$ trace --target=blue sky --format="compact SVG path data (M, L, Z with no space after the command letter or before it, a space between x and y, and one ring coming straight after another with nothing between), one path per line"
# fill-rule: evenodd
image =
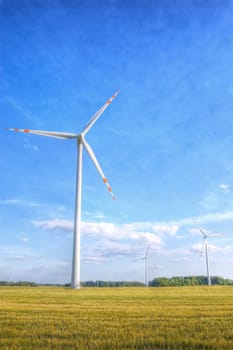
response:
M42 283L65 283L71 281L72 233L75 190L76 145L74 140L59 140L27 134L8 132L4 128L21 128L63 131L79 133L91 117L117 89L122 90L88 134L86 138L94 150L116 196L116 201L112 201L95 168L85 153L83 164L83 183L81 256L81 280L145 280L143 256L149 244L149 277L206 274L205 259L199 257L203 238L191 220L195 218L208 232L225 234L221 237L212 237L209 241L211 274L233 279L233 142L232 138L233 120L233 1L207 0L146 1L114 0L86 1L82 0L52 1L0 0L0 149L0 280L29 280Z

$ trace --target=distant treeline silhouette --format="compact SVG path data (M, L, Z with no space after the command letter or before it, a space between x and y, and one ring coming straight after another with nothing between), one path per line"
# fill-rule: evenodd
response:
M148 282L150 287L158 287L181 286L190 286L207 285L207 276L176 276L171 278L163 277L158 277ZM99 281L92 281L82 282L81 285L87 287L108 287L141 286L145 284L137 281L132 282L122 281L105 281L101 280ZM213 276L211 279L212 285L233 285L233 280L229 279L225 279L219 276ZM65 285L69 287L69 284Z
M207 285L207 276L185 276L183 277L177 276L169 278L165 277L159 277L155 278L149 282L149 287L164 287L185 286L194 286ZM90 280L92 281L81 282L81 287L143 287L144 283L136 281L113 281L95 280L97 281ZM27 281L10 282L8 281L0 281L0 286L24 286L35 287L40 285L47 286L53 286L70 287L70 283L62 284L37 284L33 282ZM211 281L212 285L233 285L233 280L229 279L225 279L219 276L212 276Z
M14 282L10 281L12 282L6 281L0 281L0 286L28 286L32 287L33 285L33 287L37 286L37 284L33 282L27 281L22 281Z
M206 276L186 276L184 277L177 276L169 278L167 277L159 277L155 278L151 281L149 281L149 287L167 287L190 286L203 286L208 284ZM99 280L101 281L90 281L80 283L84 287L144 287L145 285L144 283L136 281L132 282L126 281L105 281ZM219 276L212 276L211 279L212 285L233 285L233 280L229 279L225 279ZM64 286L68 287L71 285L68 283Z
M165 277L160 277L156 278L149 282L149 286L154 287L159 287L178 286L190 286L207 285L207 277L205 276L185 276L183 277L177 276L169 278ZM229 279L225 279L219 276L213 276L212 278L211 276L211 281L212 285L233 285L233 280Z

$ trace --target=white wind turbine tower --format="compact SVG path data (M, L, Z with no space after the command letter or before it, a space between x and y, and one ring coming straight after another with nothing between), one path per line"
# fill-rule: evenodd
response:
M148 287L148 260L147 262L148 258L149 246L148 244L145 255L143 258L135 259L138 260L145 260L145 286Z
M145 286L148 287L148 259L149 245L148 245L144 259L145 261Z
M80 288L80 239L81 217L81 203L82 181L82 164L83 146L94 164L102 179L110 193L115 200L112 190L94 153L91 147L85 139L85 136L108 106L110 105L114 98L118 95L119 91L117 91L111 98L107 100L105 104L100 108L88 122L83 131L79 134L75 134L63 132L48 131L36 130L20 129L14 128L8 128L7 130L34 134L61 139L75 139L77 142L78 151L77 154L77 169L76 188L75 207L74 224L73 247L72 272L71 281L71 287L75 289Z
M222 236L222 234L212 234L208 232L204 229L198 226L198 227L200 231L203 236L203 243L201 252L201 256L203 255L204 249L205 251L206 264L207 274L207 282L210 287L211 284L211 280L209 264L208 249L208 243L207 238L209 237L213 237ZM194 221L195 225L196 224L198 223Z

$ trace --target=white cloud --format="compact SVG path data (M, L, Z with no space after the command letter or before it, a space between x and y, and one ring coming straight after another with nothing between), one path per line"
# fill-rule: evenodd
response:
M155 232L151 231L151 232L144 230L143 231L141 226L139 231L137 225L134 226L133 224L129 225L128 224L124 225L118 225L110 223L103 222L97 223L89 222L85 222L82 224L83 234L88 235L93 235L104 238L110 240L116 241L123 240L129 240L144 241L150 244L157 244L155 245L161 244L161 238Z
M17 255L19 256L15 256L15 260L24 260L25 258L25 256L21 255Z
M184 262L185 263L186 262L190 262L193 260L191 258L184 256L186 257L176 258L170 259L169 262L177 263Z
M164 267L164 265L157 264L153 264L148 266L150 270L151 269L163 269Z
M191 251L195 253L198 252L200 253L198 254L201 254L203 250L203 244L201 243L197 243L199 244L193 244L191 247Z
M23 202L19 199L5 199L7 200L2 200L1 199L0 204L9 205L7 204L11 205L11 204L15 205L15 204L17 205L22 203Z
M222 257L223 257L230 254L232 255L233 251L233 246L228 245L221 247L217 247L218 252L220 252Z
M102 222L82 222L82 234L85 236L92 236L113 241L128 240L143 241L148 244L160 245L162 242L161 238L157 232L161 231L162 234L169 232L169 229L162 226L160 230L158 226L155 227L151 226L151 231L147 231L149 225L145 224L143 228L143 224L129 224L117 225L112 223ZM73 229L73 222L69 220L56 219L52 220L47 220L33 221L32 223L37 227L42 228L53 231L53 230L72 231ZM174 233L174 227L171 227L170 231L173 236Z
M82 233L88 235L98 235L116 240L129 238L132 239L137 239L143 235L151 238L158 237L161 239L167 237L179 237L177 233L180 227L194 225L192 216L174 221L162 222L135 222L128 224L121 224L109 223L104 221L98 222L94 222L86 221L82 222ZM36 220L32 221L33 225L49 230L54 230L73 231L73 221L61 219L54 219L52 220ZM200 216L194 218L200 224L229 220L233 220L233 211L229 211L220 213L219 212L207 214ZM33 206L38 206L39 204L35 203L25 202L15 199L0 201L0 204L20 204L24 203ZM200 231L194 227L189 233L196 234Z
M198 236L203 235L200 230L199 228L193 228L189 230L190 234L193 235L197 235ZM202 228L202 231L207 234L209 232L207 230Z
M29 238L27 237L20 237L19 240L25 243L27 243L29 240Z
M233 211L228 211L224 212L219 212L211 213L195 217L195 220L196 221L200 224L216 222L219 222L227 220L233 220ZM175 221L168 222L167 225L175 224L181 226L195 225L193 224L194 217L189 217L185 218L179 219Z
M101 239L103 240L98 241L96 245L96 251L98 251L99 255L103 257L108 257L125 256L130 256L135 255L135 250L137 250L137 247L132 242L128 243L123 241L116 241Z
M66 207L63 206L58 204L50 204L35 202L28 200L25 198L9 198L11 199L6 199L0 200L0 205L11 206L19 206L31 208L41 208L45 209L46 212L50 211L55 211L55 212L59 211L59 216L65 214L61 213L66 211Z
M81 258L82 262L86 263L89 264L87 263L94 264L98 264L103 262L104 260L104 256L102 255L97 255L95 256L84 256Z
M233 211L227 211L229 212L218 213L206 214L208 215L201 216L197 218L197 221L201 223L211 222L215 222L228 220L232 220L233 218Z
M230 192L230 188L231 186L227 184L220 184L219 187L221 189L225 192Z
M175 236L179 228L180 227L176 224L172 223L162 223L144 222L136 222L138 223L133 223L132 225L135 229L142 230L148 230L157 234L160 236Z
M31 207L36 207L40 206L40 204L33 202L28 201L20 199L18 199L12 198L14 199L10 199L2 200L1 199L0 204L5 205L19 205Z
M81 230L82 238L82 246L83 262L87 262L100 263L107 258L115 258L119 256L124 257L142 257L145 252L147 245L150 245L150 251L153 256L153 251L165 256L176 257L180 255L188 259L187 254L191 254L191 252L201 252L202 246L202 236L200 236L200 231L196 228L191 229L191 234L199 235L200 240L198 245L194 245L190 248L179 250L168 249L169 243L168 239L180 238L178 234L179 227L178 223L193 225L193 221L189 217L175 222L138 222L127 224L116 224L103 221L99 222L82 222ZM70 233L66 236L70 239L72 238L73 224L72 220L55 219L53 220L41 220L33 221L33 225L44 230L55 231L62 231ZM218 213L206 215L198 218L198 222L207 222L211 220L220 220L233 217L233 212L228 213ZM219 249L210 243L210 252ZM164 252L165 242L166 244L166 249Z
M72 231L73 229L73 222L68 220L56 219L52 220L38 220L32 221L33 225L37 227L42 228L49 230L55 230Z
M156 244L158 245L162 243L162 239L166 236L174 236L178 230L178 226L174 224L170 225L154 223L143 222L139 223L124 224L118 225L113 223L103 222L82 222L82 234L88 236L98 236L99 238L103 238L116 241L121 240L143 240L149 244ZM49 230L56 230L73 231L73 222L69 220L55 219L53 220L47 220L33 221L33 225Z
M204 253L204 249L202 248L204 248L202 243L198 243L200 244L196 244L192 245L191 250L193 252L199 252L202 256ZM212 244L209 244L208 242L208 251L213 252L215 252L220 250L220 248Z
M25 246L19 245L0 245L0 260L1 264L2 264L7 261L18 259L26 259L27 261L31 260L30 261L37 259L38 259L38 255L33 252L26 244Z
M101 218L101 220L105 219L105 215L103 213L99 212L92 212L87 211L83 212L83 215L88 218L89 218L90 221L90 217L92 219L96 219L100 220Z

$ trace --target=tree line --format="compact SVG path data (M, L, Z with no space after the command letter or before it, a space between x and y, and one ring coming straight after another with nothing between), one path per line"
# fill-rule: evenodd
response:
M155 278L148 283L149 286L152 287L187 286L208 285L207 276L176 276L171 278L165 277L159 277ZM139 286L143 286L146 284L136 281L132 282L122 281L105 281L101 280L99 281L92 281L82 282L81 285L85 287L116 287ZM211 281L212 285L233 285L233 280L229 279L225 279L219 276L212 276ZM70 287L70 284L65 285Z
M185 277L177 276L169 278L167 277L159 277L155 278L148 283L149 287L164 287L185 286L194 286L207 285L207 276L183 276ZM81 287L143 287L144 283L136 281L113 281L95 280L97 281L90 280L92 281L81 282ZM8 281L0 281L0 286L24 286L35 287L41 285L41 284L37 284L33 282L27 281L10 282ZM229 279L225 279L219 276L212 276L211 281L212 285L233 285L233 280ZM53 286L70 287L70 282L65 284L43 284L45 286Z
M139 286L144 286L144 284L140 282L136 281L130 282L132 281L108 281L99 280L95 281L91 281L81 282L81 286L88 287L122 287Z
M154 278L153 280L149 282L149 286L154 287L159 287L180 286L191 286L206 285L208 284L206 276L186 276L182 277L178 276L176 277L170 277L172 278L162 277ZM211 278L211 284L214 285L233 285L233 280L229 279L225 279L219 276L214 276L212 277Z
M0 286L28 286L33 287L37 286L37 284L33 282L23 281L14 282L10 281L11 282L7 281L0 281Z

